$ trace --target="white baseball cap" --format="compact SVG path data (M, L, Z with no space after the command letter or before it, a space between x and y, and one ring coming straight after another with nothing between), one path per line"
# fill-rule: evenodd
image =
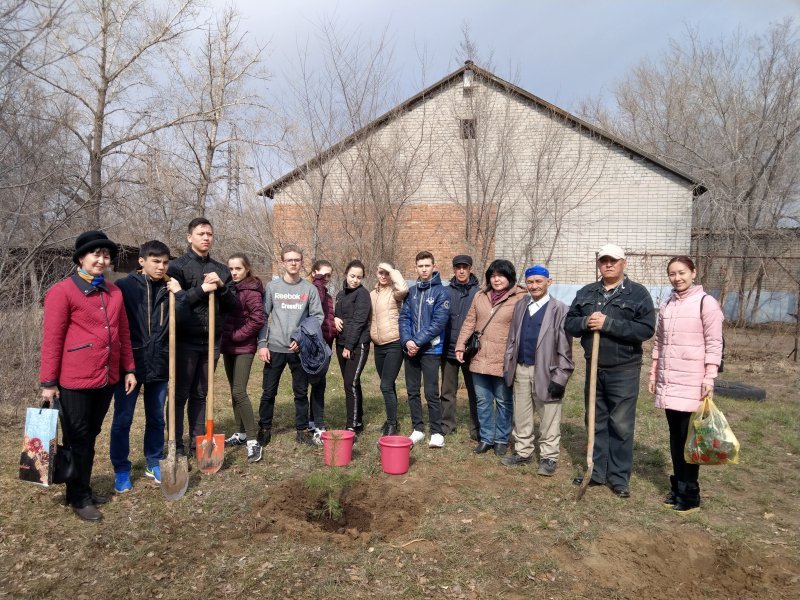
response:
M610 257L616 259L626 259L625 252L621 247L614 244L606 244L601 247L598 251L597 255L598 259L604 257Z

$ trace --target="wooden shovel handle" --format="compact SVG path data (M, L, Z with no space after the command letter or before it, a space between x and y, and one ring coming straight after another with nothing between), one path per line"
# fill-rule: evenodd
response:
M206 419L207 423L213 420L214 396L214 372L215 344L215 291L208 294L208 364L207 371L208 377L207 386ZM206 436L211 434L207 426Z
M168 339L169 347L168 372L168 441L175 441L175 394L176 372L176 332L175 315L176 311L175 306L176 301L174 292L169 291L169 335Z
M587 465L593 465L593 455L595 432L596 398L598 361L600 338L600 331L593 331L592 350L590 365L590 369L588 409L588 418L587 431L588 435L587 444Z

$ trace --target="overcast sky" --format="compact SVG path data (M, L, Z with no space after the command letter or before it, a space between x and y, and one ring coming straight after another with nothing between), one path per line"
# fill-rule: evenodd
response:
M296 48L310 40L313 49L315 30L321 19L332 18L345 33L358 32L363 37L377 37L387 28L394 48L396 66L403 81L401 95L404 99L421 90L419 53L424 52L428 60L426 84L432 83L460 66L455 57L465 21L482 54L493 54L494 73L565 109L574 110L581 99L606 93L628 69L646 57L655 58L666 48L670 37L681 37L690 25L703 36L714 39L740 28L746 33L763 32L769 24L789 16L800 16L800 0L641 0L637 1L515 0L415 0L395 1L373 0L236 0L245 29L256 38L269 43L267 65L274 74L273 93L280 94L277 88L297 53Z

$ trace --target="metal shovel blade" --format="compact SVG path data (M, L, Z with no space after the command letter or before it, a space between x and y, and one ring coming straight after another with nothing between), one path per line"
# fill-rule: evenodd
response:
M174 440L168 440L168 453L167 457L159 462L161 475L161 490L166 499L170 501L175 501L181 498L187 490L189 478L188 473L188 462L185 456L176 457L176 444Z
M212 474L219 471L224 461L224 434L213 434L210 436L198 436L196 439L196 455L198 467L201 472L207 474Z

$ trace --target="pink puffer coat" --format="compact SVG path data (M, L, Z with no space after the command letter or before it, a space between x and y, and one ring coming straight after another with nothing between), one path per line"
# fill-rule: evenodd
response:
M704 292L702 286L696 285L683 292L673 292L669 299L660 307L652 356L653 360L650 372L650 382L654 382L656 387L655 407L693 413L699 407L701 400L701 383L713 383L722 355L722 333L723 313L716 299Z

